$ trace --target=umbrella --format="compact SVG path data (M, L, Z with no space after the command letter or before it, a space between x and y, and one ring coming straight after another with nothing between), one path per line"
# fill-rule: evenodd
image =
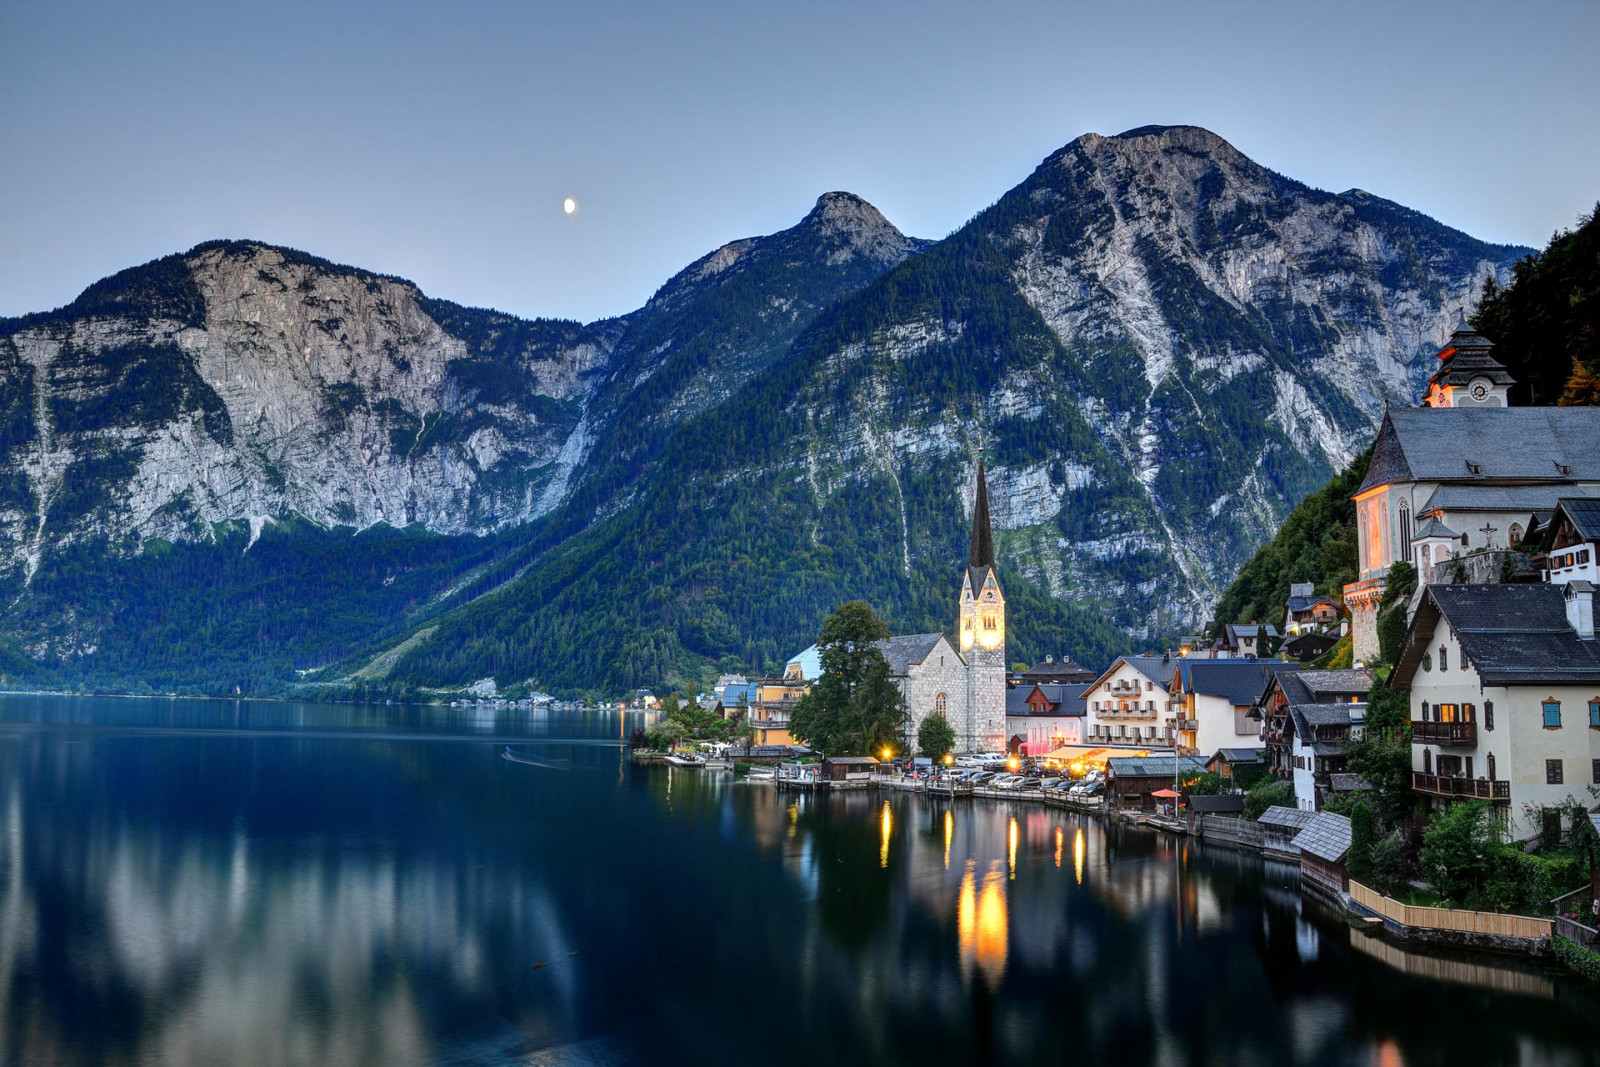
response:
M1176 798L1180 796L1179 793L1170 789L1162 789L1151 794L1152 796L1160 798Z

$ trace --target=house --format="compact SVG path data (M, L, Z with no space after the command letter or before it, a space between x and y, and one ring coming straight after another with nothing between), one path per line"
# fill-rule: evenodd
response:
M1367 704L1344 702L1291 704L1288 709L1288 742L1297 806L1303 810L1320 811L1327 796L1333 789L1332 776L1345 774L1347 764L1346 749L1348 742L1361 739Z
M1173 789L1180 776L1204 773L1205 761L1193 756L1145 756L1141 757L1113 757L1106 761L1106 794L1108 803L1120 808L1131 808L1148 812L1156 810L1156 800L1153 795L1157 791Z
M1238 659L1203 660L1182 659L1174 661L1169 685L1175 702L1181 702L1182 713L1176 721L1179 754L1213 753L1217 748L1253 746L1259 740L1260 722L1252 714L1273 672L1299 670L1299 665L1272 660Z
M1303 632L1285 640L1279 649L1279 657L1303 663L1315 662L1328 654L1337 643L1342 635L1330 633Z
M1600 585L1600 499L1584 497L1559 498L1554 512L1541 531L1539 553L1542 558L1545 580L1552 584L1563 584L1574 579L1586 581L1593 585Z
M1297 735L1288 710L1294 704L1354 703L1366 699L1374 681L1374 673L1368 669L1280 671L1273 668L1267 687L1258 702L1256 715L1261 721L1269 773L1285 778L1292 777L1294 768L1292 748Z
M1293 840L1316 817L1316 813L1302 809L1276 805L1268 808L1257 820L1262 826L1264 834L1263 843L1264 851L1281 853L1290 856L1298 856L1298 849Z
M1048 654L1042 662L1015 676L1018 685L1025 686L1034 684L1085 685L1093 682L1097 673L1067 658L1056 660Z
M1264 751L1256 748L1220 748L1206 761L1206 771L1233 780L1241 770L1254 771L1258 770L1264 771L1266 766Z
M1007 692L1007 725L1008 749L1038 755L1070 745L1079 746L1085 743L1087 702L1085 696L1090 687L1086 684L1066 685L1036 683L1017 687Z
M821 780L829 782L845 782L870 781L880 763L875 757L865 756L843 756L841 757L825 757L821 760L819 774Z
M1388 685L1410 693L1414 791L1431 807L1471 797L1492 803L1513 840L1529 838L1540 831L1545 810L1572 801L1593 808L1589 787L1600 782L1600 644L1594 637L1593 586L1580 578L1561 585L1431 585L1424 587Z
M1234 657L1245 657L1254 658L1266 654L1265 645L1270 641L1275 641L1278 636L1276 628L1271 625L1228 623L1213 647L1213 653Z
M1315 595L1313 583L1297 583L1291 585L1286 605L1283 632L1286 636L1320 633L1337 627L1343 615L1343 608L1334 597L1323 595Z
M1600 407L1507 407L1506 370L1491 358L1492 345L1462 322L1439 354L1441 366L1430 382L1427 407L1388 410L1380 427L1364 481L1355 494L1359 579L1343 588L1343 599L1352 616L1353 654L1359 664L1377 659L1376 615L1389 568L1397 559L1415 563L1424 580L1438 577L1438 564L1482 549L1501 550L1524 539L1532 513L1554 509L1559 498L1600 497Z
M1301 860L1302 884L1321 890L1336 898L1348 888L1349 878L1345 863L1352 841L1351 823L1347 817L1328 812L1317 812L1293 840L1294 847L1299 851Z
M1138 748L1171 747L1176 736L1176 721L1179 705L1168 692L1175 660L1169 655L1157 656L1122 656L1092 682L1085 696L1088 701L1088 729L1087 744Z

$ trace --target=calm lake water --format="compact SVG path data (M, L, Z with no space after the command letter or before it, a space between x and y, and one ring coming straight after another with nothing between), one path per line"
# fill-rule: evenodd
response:
M631 768L619 743L638 716L253 703L0 698L0 1062L7 1064L1173 1064L1600 1064L1600 1009L1589 987L1503 960L1406 954L1301 900L1294 869L1039 807L858 793L815 801L711 773ZM544 766L502 760L506 743Z

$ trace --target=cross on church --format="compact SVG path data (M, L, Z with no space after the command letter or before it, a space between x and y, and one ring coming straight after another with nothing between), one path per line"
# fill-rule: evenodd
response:
M1485 546L1492 549L1494 547L1492 537L1493 533L1497 532L1497 528L1487 523L1480 531L1485 535Z

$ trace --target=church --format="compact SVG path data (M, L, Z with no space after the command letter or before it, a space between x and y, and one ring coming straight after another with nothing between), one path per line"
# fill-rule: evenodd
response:
M1422 407L1386 411L1364 480L1353 498L1356 507L1359 578L1343 588L1343 598L1352 615L1354 661L1372 663L1379 654L1376 619L1390 566L1399 560L1414 564L1422 584L1454 581L1451 569L1474 562L1473 558L1521 543L1534 523L1548 521L1561 499L1600 498L1600 408L1512 406L1510 395L1513 378L1493 356L1491 343L1462 319L1441 352ZM1499 580L1497 573L1469 578L1478 582Z
M1005 752L1006 707L1005 602L996 571L984 462L980 455L968 559L962 573L958 596L958 650L943 632L897 636L880 643L908 710L908 734L913 743L922 720L934 712L943 712L955 731L957 753Z

